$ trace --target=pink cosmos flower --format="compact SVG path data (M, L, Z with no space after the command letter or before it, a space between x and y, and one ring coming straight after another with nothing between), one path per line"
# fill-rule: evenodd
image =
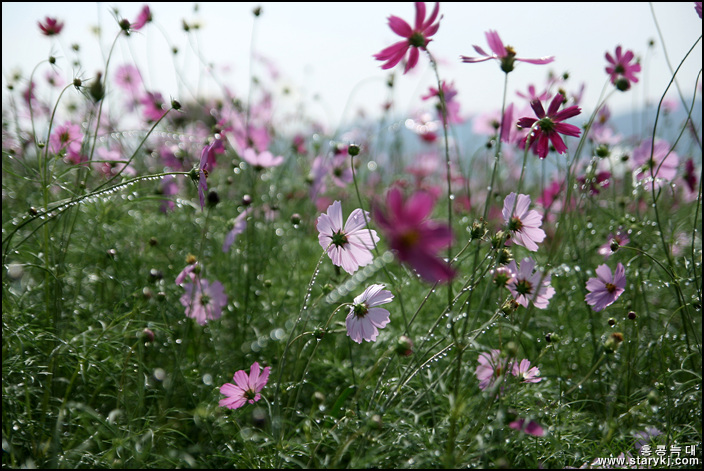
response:
M125 64L118 67L115 72L115 83L122 89L128 92L132 95L136 95L142 84L141 76L138 69L133 64Z
M59 154L62 150L66 151L67 160L71 160L80 155L83 137L80 125L67 121L63 124L55 127L49 139L49 150L55 154Z
M354 304L351 306L350 311L346 318L347 334L353 341L361 344L363 339L369 342L375 341L378 334L378 329L384 328L389 322L390 315L388 310L376 306L389 303L393 300L393 296L390 291L384 289L384 284L374 284L369 287L360 295L354 298Z
M156 122L162 117L165 111L164 107L165 103L163 96L158 92L153 93L151 92L147 92L139 100L144 107L143 114L145 118L148 122Z
M404 70L404 74L417 65L419 57L419 49L425 50L428 44L431 40L430 37L436 33L439 27L439 22L434 24L439 12L439 3L436 2L434 9L429 18L425 20L426 10L425 2L416 2L415 5L416 12L415 23L413 28L404 20L393 15L388 18L388 23L392 31L405 39L386 48L373 56L376 60L385 61L381 68L385 70L394 67L404 58L410 49L407 62Z
M530 102L534 100L547 100L549 96L548 91L544 91L539 94L533 84L530 84L528 87L527 93L517 92L515 93L520 97L526 99Z
M98 170L106 177L110 177L119 173L122 173L129 176L135 176L137 173L136 169L131 165L127 165L127 159L123 157L119 149L114 148L110 149L102 147L97 149L98 158L102 161L97 163Z
M446 81L442 81L440 91L436 88L430 86L428 94L421 97L424 101L434 97L444 98L446 107L447 123L458 124L464 122L459 113L460 103L454 99L458 93L454 85L454 82L447 86ZM439 120L443 120L442 106L439 100L436 106Z
M367 265L372 262L373 258L371 251L379 240L376 231L365 228L366 222L369 218L369 213L358 208L351 213L343 227L343 219L340 201L334 201L328 208L326 213L320 215L317 222L317 228L319 232L319 243L327 252L334 265L340 266L350 274L354 274L359 267Z
M220 387L220 393L228 397L219 401L219 405L231 409L236 409L241 407L248 402L251 404L260 400L261 396L260 392L268 382L271 367L266 367L260 372L260 366L258 362L254 362L250 368L249 377L244 370L240 370L235 373L233 378L236 384L227 383Z
M495 349L488 353L484 352L479 354L478 360L479 364L475 370L475 374L478 380L480 381L479 388L483 390L492 386L498 378L505 374L507 367L507 358L500 358L500 350Z
M505 198L502 213L505 222L510 233L510 240L515 243L524 247L531 251L537 251L538 247L537 243L541 243L545 239L546 234L540 227L542 223L542 216L537 210L528 210L531 202L530 196L522 194L517 195L513 191Z
M611 269L605 264L600 265L596 270L597 277L589 278L586 284L586 289L590 292L586 295L585 300L592 308L593 310L597 312L602 310L615 302L625 290L626 283L625 270L624 266L619 262L613 275Z
M520 418L515 421L509 423L509 427L513 429L521 431L530 435L537 436L541 437L544 436L544 430L537 422Z
M210 155L214 152L213 148L218 141L214 141L210 144L205 146L202 151L198 169L198 191L201 208L203 211L205 204L205 197L208 191L207 180L209 173L210 168L211 170L210 162L211 158Z
M679 157L672 149L668 142L658 139L653 146L651 139L642 142L640 146L633 151L632 160L634 170L637 172L637 179L647 184L651 182L656 189L660 187L664 181L670 181L674 180L678 173Z
M46 17L44 23L38 21L38 25L42 32L46 36L51 36L59 34L63 28L64 24L63 22L59 22L56 18Z
M695 10L699 17L702 18L702 2L694 2L695 4Z
M603 245L599 247L598 252L601 255L603 255L605 260L609 258L614 252L611 247L612 243L616 243L620 247L628 244L630 241L627 231L620 227L615 233L610 233L606 241Z
M520 270L513 259L508 265L509 269L515 273L515 277L507 283L507 287L517 303L527 308L531 300L535 307L540 309L544 309L549 305L549 300L555 294L555 290L550 284L551 276L548 274L544 275L538 270L534 270L536 263L532 258L524 258L520 265Z
M241 234L246 228L247 222L246 217L252 212L253 208L249 207L234 219L233 227L228 233L223 244L222 249L223 252L228 252L231 246L234 242L237 235Z
M630 50L623 54L620 44L616 49L615 54L615 58L608 52L604 55L608 63L605 69L610 76L610 80L619 90L624 91L630 89L632 83L637 83L639 79L634 75L642 70L638 62L632 64L630 63L634 58L634 53Z
M496 31L489 30L485 34L489 46L493 54L489 55L480 47L476 45L473 46L476 52L484 57L479 58L475 57L461 56L463 63L477 63L492 59L499 60L503 72L508 73L514 70L514 61L520 61L535 64L545 64L555 61L553 56L534 59L528 59L516 58L516 51L510 46L505 46Z
M529 360L524 359L519 363L513 363L512 370L512 374L518 378L521 382L526 383L535 383L539 382L543 379L539 377L540 373L539 369L536 367L531 368L531 364Z
M215 281L211 285L207 280L194 277L193 282L186 283L184 286L185 292L180 299L181 304L186 307L185 315L194 319L201 325L205 325L210 320L218 319L222 314L222 309L227 303L227 295L225 294L223 285L219 281Z
M139 30L144 27L147 23L152 21L152 15L150 9L147 5L144 5L137 18L130 26L132 30Z
M282 164L284 160L283 156L274 157L272 153L268 151L257 153L252 147L247 147L242 154L242 158L256 169L261 170L265 168L274 167Z
M580 136L581 130L576 126L561 122L582 113L578 106L571 106L558 112L558 108L566 101L564 95L558 93L552 100L546 114L540 100L531 100L531 106L538 119L527 117L519 118L518 126L524 128L532 128L530 133L526 136L524 144L532 147L533 152L542 159L546 157L549 149L549 142L551 142L558 153L563 154L567 151L567 147L560 136L560 134L576 137Z
M438 258L437 253L448 246L452 240L452 229L447 225L427 218L431 214L435 201L429 194L423 191L417 191L405 201L400 189L395 187L387 191L385 211L378 208L374 211L375 220L388 238L391 249L395 251L400 261L407 263L416 270L421 277L430 283L451 281L457 273L444 261Z
M175 285L181 286L187 278L192 282L195 282L198 274L200 273L201 267L194 257L193 257L182 271L177 276L175 280Z

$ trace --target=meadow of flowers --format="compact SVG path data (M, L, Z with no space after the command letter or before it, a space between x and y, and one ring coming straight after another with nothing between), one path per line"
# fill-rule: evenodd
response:
M252 468L524 468L607 467L602 458L623 459L612 467L700 467L702 435L702 225L701 68L694 93L670 82L652 115L629 135L615 126L609 98L634 92L646 79L638 51L616 43L603 56L603 91L597 103L582 104L579 78L556 74L548 42L543 57L523 57L490 26L469 40L474 48L455 60L479 74L495 74L504 94L494 113L467 118L456 97L478 92L441 74L432 41L443 33L442 5L417 2L414 18L400 18L389 3L388 27L398 40L368 54L388 76L389 91L417 67L432 70L436 85L416 97L426 110L417 116L399 116L392 101L371 105L384 110L381 118L346 123L336 131L299 110L294 116L280 114L268 81L252 77L249 90L235 90L223 82L218 95L169 96L170 91L149 89L135 63L111 61L112 47L101 64L80 64L80 44L72 45L75 70L100 70L63 80L67 64L51 53L29 73L10 76L3 94L2 177L3 338L3 467ZM115 13L113 46L158 25L158 15L146 4L134 19ZM56 46L64 28L63 18L43 17L34 32ZM545 68L543 83L522 82L523 68ZM700 60L689 55L673 59L673 78L684 61ZM250 13L254 23L267 14L259 8ZM692 48L701 43L701 30L692 33ZM694 2L691 14L701 16L701 2Z

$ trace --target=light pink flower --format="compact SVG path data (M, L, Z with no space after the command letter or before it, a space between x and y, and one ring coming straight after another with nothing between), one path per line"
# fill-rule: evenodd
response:
M475 371L475 375L480 382L478 387L483 390L493 385L497 379L506 373L507 367L507 359L500 356L500 350L495 349L488 353L484 352L479 354L478 360L479 364Z
M140 99L140 103L144 106L143 115L148 122L156 122L165 114L165 102L163 96L158 92L153 93L151 92L146 92Z
M404 74L414 67L417 63L419 58L419 49L425 50L428 44L431 40L430 37L436 33L439 27L439 22L434 24L439 12L439 3L436 2L434 9L429 18L425 20L426 12L426 7L424 2L416 2L415 5L416 12L415 23L413 28L404 20L393 15L388 18L388 23L392 31L405 39L386 48L374 55L375 59L386 62L382 65L382 69L388 69L394 67L405 57L407 52L409 52L408 59L404 70Z
M597 312L602 310L615 302L625 290L626 284L625 267L619 262L613 275L611 269L605 264L600 265L596 270L597 277L589 278L586 284L586 289L590 292L585 296L585 301Z
M142 84L141 76L138 69L133 64L125 64L118 67L115 72L115 83L122 89L133 95L136 95Z
M550 141L558 153L563 154L567 151L567 147L559 134L564 134L568 136L579 137L581 130L576 126L561 122L582 113L578 106L571 106L558 112L560 107L565 101L564 95L558 93L552 100L546 114L540 100L531 100L531 106L538 119L527 117L519 118L518 126L524 128L531 128L531 132L526 137L524 144L532 147L533 152L542 159L546 157L549 149Z
M97 149L98 158L103 162L97 162L97 167L100 172L107 177L111 177L116 174L121 173L130 176L135 176L137 173L133 166L127 164L128 160L127 158L123 157L119 149L113 148L110 149L102 147Z
M477 63L492 59L499 60L503 72L508 73L514 70L514 61L520 61L535 64L545 64L555 61L553 56L534 59L527 59L517 58L515 50L510 46L504 46L503 42L496 31L490 30L485 33L489 46L493 54L488 54L480 47L474 44L475 51L483 57L479 58L475 57L461 56L462 62L467 63Z
M235 240L237 235L241 234L246 229L247 223L246 217L251 213L253 208L249 207L234 219L233 227L228 233L223 244L222 248L223 252L228 252Z
M545 239L546 235L544 231L539 227L542 225L542 216L537 210L528 210L531 202L530 196L522 194L517 195L513 191L505 198L502 213L505 222L510 233L510 240L515 243L524 247L531 251L537 251L538 247L537 243L541 243Z
M540 373L539 369L536 367L531 368L531 364L529 360L524 359L519 363L513 363L512 370L512 374L518 378L521 382L526 383L535 383L539 382L543 379L539 377Z
M44 23L38 22L39 27L45 36L51 36L59 34L63 28L64 24L63 22L59 22L56 18L46 17Z
M210 163L212 159L211 155L214 151L213 149L217 142L217 140L204 147L202 151L198 169L198 191L201 208L203 211L205 204L205 198L208 190L207 181L211 167Z
M340 201L334 201L328 208L327 212L320 215L317 222L317 228L319 232L319 243L327 252L334 265L340 266L350 274L354 274L359 267L367 265L372 262L373 258L371 251L379 240L376 231L365 228L366 222L369 218L368 212L358 208L351 213L343 227L343 217Z
M435 201L427 192L417 191L405 201L400 188L394 187L387 192L385 211L378 208L374 211L375 220L388 238L391 249L395 251L399 260L408 264L415 269L422 278L431 283L450 281L456 273L446 262L438 258L437 253L448 246L452 240L452 229L447 225L428 218L434 207Z
M388 310L376 306L389 303L393 300L393 296L390 291L384 289L384 284L374 284L369 287L360 295L354 298L354 302L346 318L347 334L353 341L361 344L363 339L369 342L375 341L378 335L378 329L384 328L389 322L390 315Z
M642 142L640 146L633 151L632 158L633 168L639 181L642 180L647 184L651 182L656 189L660 187L663 181L673 181L677 175L679 168L679 157L671 148L670 144L664 140L658 139L653 146L652 139L649 139Z
M605 69L610 76L610 80L619 90L624 91L630 89L632 83L637 83L638 79L635 74L641 72L641 66L637 61L631 65L631 62L634 58L634 53L630 50L622 55L622 48L619 44L615 51L615 58L608 52L604 55L608 63Z
M80 125L67 121L63 124L55 127L49 139L49 149L53 154L58 154L63 150L67 151L66 152L67 159L71 160L80 154L82 144L83 136Z
M233 378L236 384L227 383L220 387L220 392L227 398L219 400L219 405L231 409L236 409L241 407L248 402L251 404L260 400L261 396L260 391L264 388L268 381L271 367L265 367L261 372L259 362L255 362L251 365L249 376L244 370L240 370L235 373Z
M534 270L536 263L532 258L524 258L520 265L520 270L513 259L508 265L509 269L515 273L515 277L508 282L507 287L517 303L527 308L531 300L535 307L541 309L545 309L548 305L550 300L555 293L555 289L550 285L551 277L549 274L544 275L538 270Z
M227 295L225 294L223 285L217 280L211 284L206 280L194 276L193 281L184 285L185 292L180 299L181 304L186 307L185 315L195 319L200 325L204 325L210 320L218 319L222 314L222 309L227 303Z
M274 167L282 164L284 160L283 156L274 157L272 153L268 151L257 153L253 148L249 147L242 152L242 158L256 169L260 170L264 168Z
M537 422L520 418L515 421L509 423L509 427L513 429L521 431L530 435L537 436L541 437L544 436L544 430Z

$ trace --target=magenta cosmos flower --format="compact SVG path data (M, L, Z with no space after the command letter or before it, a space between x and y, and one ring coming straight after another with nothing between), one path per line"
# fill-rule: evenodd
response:
M215 281L211 285L207 280L198 278L194 275L192 278L193 282L184 284L185 292L180 299L181 304L186 307L186 316L193 318L201 325L205 325L210 320L218 319L222 314L222 309L227 303L227 295L225 294L223 285L219 281Z
M261 170L265 168L274 167L282 164L284 160L283 156L274 157L272 153L268 151L257 153L253 148L246 148L242 154L242 158L256 169Z
M522 246L531 251L537 251L538 247L537 243L541 243L545 239L546 234L540 227L542 223L542 216L537 210L529 210L531 200L529 196L524 194L517 195L513 191L505 198L504 205L502 212L507 228L510 232L510 240L517 244Z
M589 278L586 284L586 289L590 292L586 295L585 300L592 308L596 312L600 311L604 309L615 302L625 290L626 283L625 270L624 266L619 262L613 275L611 269L605 264L600 265L596 270L597 277Z
M198 188L199 200L202 211L205 206L205 198L208 190L207 181L212 164L211 161L215 158L210 155L214 153L214 148L217 144L218 141L214 141L210 144L203 147L198 168L194 170L197 177L191 174L191 178L195 181L197 180Z
M461 56L462 62L467 63L476 63L494 59L499 61L503 72L508 73L514 70L514 62L518 61L536 64L546 64L555 61L553 56L531 59L517 58L515 50L510 46L504 46L503 42L496 31L489 30L485 34L489 46L493 54L487 54L480 46L473 45L475 51L483 57L475 57Z
M375 306L390 303L394 297L389 290L384 290L384 284L374 284L369 287L360 295L354 298L354 304L351 306L350 311L346 318L347 334L353 341L361 344L363 339L369 342L375 341L378 334L378 329L384 328L389 322L389 311Z
M509 423L509 427L513 429L521 431L530 435L537 436L541 437L544 436L544 430L537 422L520 418L515 421Z
M439 12L439 3L436 2L434 9L429 18L425 20L426 12L426 7L424 2L415 2L416 15L414 27L411 27L407 22L400 18L392 15L388 19L388 23L392 31L405 39L394 44L384 49L373 56L375 59L386 62L382 65L382 69L388 69L397 65L406 55L409 50L408 59L404 70L404 74L414 67L417 63L419 58L419 49L426 50L427 44L431 41L430 37L436 33L439 27L439 22L434 24Z
M63 22L59 22L56 18L46 17L43 23L38 21L38 25L44 35L49 36L58 35L63 28L64 24Z
M379 240L376 231L366 228L366 222L369 218L369 213L358 208L351 213L343 227L343 217L340 201L334 201L328 208L327 212L320 215L317 222L317 228L319 232L319 243L327 252L334 265L340 266L350 274L354 274L359 267L367 265L372 262L373 258L371 251Z
M701 20L702 16L702 2L694 2L695 4L695 10Z
M261 396L260 392L268 382L271 367L265 367L261 372L259 362L255 362L251 365L249 375L243 370L236 371L233 378L236 384L227 383L220 387L220 393L228 397L219 401L219 405L231 409L236 409L241 407L248 402L251 404L260 400Z
M563 154L568 150L560 135L561 134L578 138L581 132L577 126L561 122L582 113L578 106L571 106L561 111L557 111L566 99L563 94L557 94L552 100L546 113L539 99L531 101L531 106L538 119L527 117L519 118L517 125L522 128L532 128L531 132L526 136L524 143L532 147L533 152L542 159L546 157L549 149L549 142L551 142L558 153Z
M152 21L152 15L149 6L144 5L137 18L130 26L132 30L139 30L144 27L147 23Z
M642 70L639 62L631 63L634 58L634 53L629 50L624 54L622 54L622 49L620 45L615 49L615 58L608 52L604 55L608 63L605 69L610 76L611 83L617 87L620 91L625 91L631 88L631 83L638 83L638 78L634 75Z
M374 211L375 220L388 238L391 249L395 251L399 260L408 264L415 269L422 278L431 283L448 281L455 277L455 271L444 261L438 258L437 253L448 246L452 240L452 231L448 225L426 218L431 214L435 201L428 193L421 191L416 192L405 201L399 188L395 187L388 191L386 198L386 209L382 211L378 209Z
M548 274L544 275L538 270L534 271L536 263L532 258L525 258L520 265L520 270L517 266L515 260L510 261L508 268L516 275L507 283L507 287L517 303L527 308L531 300L535 307L541 309L545 309L548 305L550 300L555 293L555 289L550 284L551 276Z

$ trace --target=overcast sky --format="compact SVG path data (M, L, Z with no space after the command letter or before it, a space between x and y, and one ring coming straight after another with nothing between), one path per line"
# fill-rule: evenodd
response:
M128 62L137 64L143 71L149 88L186 101L188 93L176 77L170 48L179 47L178 72L190 88L217 93L217 87L208 79L194 51L198 50L206 62L215 64L218 76L236 93L247 99L251 44L256 52L273 61L282 76L274 89L292 89L288 104L300 99L312 115L328 121L330 126L352 118L359 107L371 114L378 114L387 95L386 82L389 73L371 56L400 39L388 28L387 17L394 14L412 24L415 10L412 3L268 3L237 2L197 4L172 2L150 4L155 22L137 33L119 39L109 68ZM576 91L582 82L587 83L582 106L593 109L606 79L604 54L620 45L635 52L643 66L640 82L628 93L619 93L610 102L612 109L629 109L640 106L646 98L657 102L671 78L663 45L674 68L702 33L702 22L694 11L694 2L652 4L665 41L661 44L649 3L441 3L442 24L428 47L440 63L440 77L456 85L463 115L470 116L500 107L504 75L494 61L475 64L462 64L459 55L475 56L474 43L488 51L484 32L494 28L506 44L514 47L519 57L556 56L556 61L548 65L519 64L509 78L509 99L532 83L540 87L549 71L570 73L570 91ZM3 82L18 68L27 76L36 64L53 52L68 81L76 74L91 77L104 66L104 58L119 28L110 10L116 6L121 16L134 21L143 3L2 3L2 48ZM435 80L426 57L422 56L417 70L403 76L397 67L395 99L399 110L410 112L424 105L420 98ZM702 47L700 41L678 75L678 81L686 96L691 97L702 62ZM48 15L64 21L66 26L58 38L42 37L36 23ZM72 67L74 42L81 46L81 70ZM196 33L183 32L183 20L202 25ZM253 66L253 74L265 77L267 69L260 62ZM255 20L251 10L261 4L263 14ZM103 28L100 40L91 30L99 24ZM650 40L655 40L655 47L647 47Z

